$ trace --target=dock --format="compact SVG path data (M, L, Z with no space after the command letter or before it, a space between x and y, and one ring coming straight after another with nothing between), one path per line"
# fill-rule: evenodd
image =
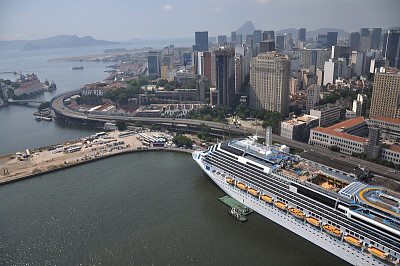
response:
M236 209L240 214L239 216L233 214L231 210L230 213L230 214L239 221L242 222L248 221L247 220L246 216L252 213L254 211L253 210L229 196L227 195L224 196L219 198L219 200L228 206L232 209Z

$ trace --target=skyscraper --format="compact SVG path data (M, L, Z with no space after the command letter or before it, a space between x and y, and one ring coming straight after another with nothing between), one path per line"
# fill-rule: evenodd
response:
M195 50L198 51L208 51L208 31L204 31L200 32L195 32Z
M338 32L327 32L327 48L332 48L332 46L336 46L337 44L337 40Z
M242 45L243 43L243 38L242 34L236 34L236 38L235 43L237 45Z
M350 50L353 51L358 51L360 47L360 33L358 32L352 32L350 35L349 42L350 46Z
M255 30L253 34L254 38L254 42L257 43L259 43L262 39L262 31L260 30Z
M218 35L217 38L217 42L219 45L223 45L227 42L227 38L226 35Z
M234 32L231 32L231 43L237 42L236 41L236 31L232 31Z
M234 79L235 71L235 50L230 48L221 48L215 52L216 68L216 87L218 95L217 98L217 105L232 105L234 100L235 92L235 77Z
M158 77L160 76L160 64L159 59L160 55L159 53L154 51L150 51L148 54L148 68L149 76Z
M325 34L318 34L317 37L317 48L320 49L326 49L327 47L327 35Z
M270 52L275 51L275 42L271 40L267 41L261 41L260 44L260 53Z
M360 36L363 37L370 37L370 32L369 28L361 28L360 31Z
M284 50L285 46L285 36L283 35L278 35L278 33L275 37L275 49L278 50Z
M300 42L305 42L306 40L306 29L304 28L299 28L298 31L297 44L298 48L300 46Z
M371 49L378 50L379 50L381 41L382 28L373 28L371 32Z
M370 117L372 118L378 116L386 117L391 118L399 118L400 105L400 73L391 74L387 73L376 73L374 77L374 82L372 96L370 112Z
M274 31L264 31L263 34L263 39L264 41L269 40L275 40L275 36Z
M389 30L384 36L382 53L384 58L388 59L389 63L389 66L399 68L400 70L400 30Z
M290 69L290 60L288 56L282 56L275 52L270 52L266 53L260 54L258 56L251 59L250 70L250 100L249 104L251 109L275 111L285 115L288 115L289 103L289 91Z

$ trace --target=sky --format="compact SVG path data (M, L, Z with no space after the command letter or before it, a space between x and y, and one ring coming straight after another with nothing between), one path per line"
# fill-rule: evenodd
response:
M30 40L44 38L62 34L84 36L91 36L96 39L119 41L134 39L166 39L194 37L194 32L208 30L211 37L220 34L229 34L250 19L258 30L275 30L304 27L310 30L326 27L343 29L349 32L358 30L362 27L385 27L400 26L400 0L145 0L141 1L133 0L70 0L66 1L54 0L0 0L0 40Z

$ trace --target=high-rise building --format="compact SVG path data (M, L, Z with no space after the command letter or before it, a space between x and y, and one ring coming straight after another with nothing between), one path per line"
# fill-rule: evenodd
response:
M372 96L370 112L370 116L371 118L379 116L390 118L398 118L400 106L400 73L376 73L374 77L374 82Z
M237 42L236 41L236 31L232 31L234 32L231 32L231 43Z
M274 31L264 31L263 34L263 39L264 41L269 40L275 40L275 35Z
M257 43L259 43L262 39L262 31L260 30L255 30L253 34L254 38L254 42Z
M369 36L363 36L362 38L361 36L360 47L360 51L367 51L371 49L371 37Z
M358 32L352 32L350 35L349 42L351 51L358 51L360 47L360 33Z
M391 67L395 67L400 69L400 30L389 30L384 36L382 53L383 57L387 59L389 62L389 66Z
M217 105L232 105L234 100L235 92L235 67L234 69L235 63L235 50L230 48L221 48L215 52L216 68L216 89L218 94L217 99Z
M245 69L244 64L245 64L244 60L244 56L240 54L236 53L235 56L235 76L235 94L239 94L241 88L245 80Z
M197 54L196 61L196 65L195 74L205 76L211 84L212 80L211 69L211 52L207 51L204 52L198 52Z
M217 38L217 42L219 45L223 45L227 42L227 38L226 35L218 35Z
M203 51L208 51L208 31L204 31L200 32L195 32L195 50L198 51L202 52Z
M360 31L360 37L370 37L370 32L369 28L361 28Z
M277 50L281 50L281 51L285 49L285 36L283 35L277 34L275 37L275 49Z
M306 113L309 114L310 110L313 109L314 109L315 103L316 105L319 101L320 86L313 84L307 88L306 93L307 100L306 101Z
M261 41L260 44L260 53L270 52L275 51L275 42L273 40L270 40L266 41Z
M382 32L382 28L373 28L371 32L371 49L378 50L380 49L381 38Z
M327 35L325 34L318 34L317 37L317 48L320 49L326 49L327 47ZM330 46L329 48L331 48Z
M148 54L148 70L149 76L158 77L160 76L160 64L159 59L160 55L159 53L154 51L150 51Z
M236 38L235 43L237 45L242 45L243 43L243 38L242 34L236 34Z
M307 41L306 40L306 29L304 28L299 28L298 31L297 43L297 47L300 47L300 43L303 42Z
M327 48L331 48L332 46L336 46L337 44L337 40L338 32L327 32Z
M333 46L332 49L332 54L331 58L334 59L345 58L348 65L350 58L350 47L348 46Z
M289 91L290 69L290 61L289 56L282 56L275 52L258 54L260 55L251 59L250 68L250 109L275 111L285 115L288 115L289 105Z

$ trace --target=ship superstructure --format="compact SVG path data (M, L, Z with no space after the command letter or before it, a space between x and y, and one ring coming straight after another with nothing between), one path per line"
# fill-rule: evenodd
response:
M197 151L193 153L193 157L211 179L227 194L266 217L350 263L360 265L377 265L388 264L395 265L400 263L400 193L359 182L354 174L347 173L289 154L289 149L284 145L273 145L269 142L267 146L257 143L256 137L245 139L239 139L227 141L211 146L205 152Z

